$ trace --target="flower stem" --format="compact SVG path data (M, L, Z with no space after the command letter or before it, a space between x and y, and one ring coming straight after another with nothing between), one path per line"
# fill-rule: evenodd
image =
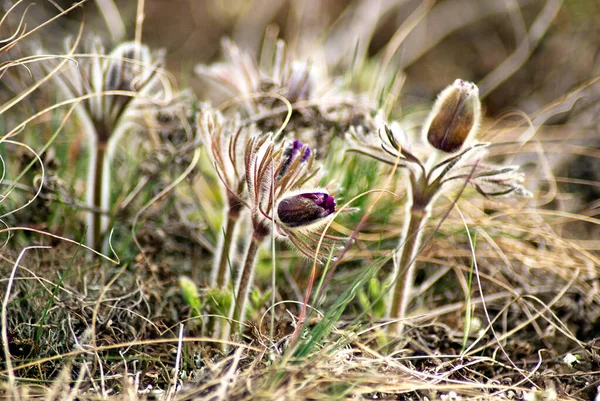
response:
M237 291L232 315L230 316L232 324L232 332L235 333L240 330L240 324L244 317L244 312L254 271L257 252L264 237L256 235L256 231L251 240L247 250L243 268L238 280Z
M227 219L225 224L223 241L221 244L220 251L215 262L211 276L211 288L227 289L229 285L229 281L228 266L230 251L236 224L239 219L239 210L231 207L227 213ZM223 319L214 316L209 319L207 327L210 333L216 333L219 329L219 325L223 325ZM225 331L221 333L226 337ZM225 326L222 330L226 330Z
M102 209L103 190L110 190L107 188L103 188L104 160L106 156L107 144L103 142L99 142L95 148L95 157L93 169L93 192L91 195L93 210L94 208L93 215L91 222L91 227L89 227L89 232L91 236L89 243L96 249L100 249L101 245L102 223Z
M389 336L398 336L402 334L404 327L404 321L410 300L413 287L414 276L416 263L415 260L418 255L423 233L423 228L429 217L429 209L427 203L424 207L413 203L410 207L408 215L409 219L403 236L401 240L402 247L399 259L392 298L392 301L388 316L393 319L399 319L399 321L391 324L388 329Z
M229 254L236 224L239 218L239 213L234 213L230 210L227 214L227 219L224 230L225 230L223 242L221 247L218 261L216 261L213 271L213 278L212 283L213 287L221 288L227 286L227 278Z

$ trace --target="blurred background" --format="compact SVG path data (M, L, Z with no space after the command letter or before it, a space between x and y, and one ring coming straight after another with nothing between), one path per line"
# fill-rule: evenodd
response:
M548 0L508 0L490 1L468 0L413 1L409 0L360 0L355 1L323 0L292 1L288 0L145 0L142 40L152 47L166 49L168 67L183 84L190 84L201 94L204 85L192 73L194 65L218 60L221 56L220 40L228 36L242 48L256 54L260 49L265 29L271 23L280 28L280 34L298 54L310 57L318 48L324 52L328 67L338 71L351 65L355 52L361 56L380 57L390 40L403 40L391 61L392 68L403 69L407 76L404 92L405 98L417 97L427 101L457 77L478 83L483 92L488 116L493 117L510 108L517 108L530 115L572 90L578 85L600 73L600 3L596 0L566 1ZM134 39L138 2L129 0L104 1L85 1L82 7L55 21L43 30L43 38L47 45L61 48L64 36L77 32L82 19L88 32L101 33L110 41L111 35L99 5L108 10L107 4L115 6L123 21L122 39ZM28 18L34 23L39 23L58 13L57 8L66 9L74 3L69 0L37 2L28 12ZM494 74L511 75L498 85ZM407 37L395 37L398 31L407 29ZM109 14L110 26L120 25Z

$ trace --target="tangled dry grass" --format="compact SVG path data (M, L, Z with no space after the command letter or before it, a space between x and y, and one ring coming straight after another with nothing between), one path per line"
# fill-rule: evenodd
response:
M598 255L598 121L600 102L598 46L600 11L594 2L526 1L510 2L444 1L274 2L268 7L250 1L189 3L183 0L167 6L157 1L130 3L98 0L61 8L59 3L8 2L0 7L0 233L3 243L0 253L1 316L0 395L13 400L318 400L322 399L457 400L600 400L600 261ZM495 166L520 166L531 198L484 197L466 185L474 173L435 198L422 233L408 315L400 335L389 335L397 322L388 312L395 268L405 237L406 205L412 202L408 175L397 169L402 154L386 165L350 150L349 132L375 132L377 116L384 115L392 140L414 138L397 149L419 155L421 130L436 93L459 77L478 83L485 114L476 140L491 143L486 159ZM282 219L277 206L283 200L309 207ZM247 265L250 269L246 298L239 304ZM200 21L184 41L185 20ZM214 39L231 36L221 49ZM65 95L60 82L77 88ZM166 54L148 50L168 44ZM172 14L181 30L170 28Z

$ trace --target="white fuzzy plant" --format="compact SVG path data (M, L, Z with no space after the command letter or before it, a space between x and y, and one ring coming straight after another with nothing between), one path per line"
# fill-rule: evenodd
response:
M89 152L86 202L89 208L86 241L87 245L98 249L102 247L103 234L107 231L112 209L110 200L111 186L111 160L120 138L127 132L141 124L144 109L169 104L173 91L170 81L161 69L164 63L164 51L151 53L147 46L131 42L122 43L107 55L99 37L91 37L87 45L85 53L77 54L70 53L65 55L74 61L54 77L54 81L58 87L63 98L68 102L79 102L76 113L85 135Z
M402 334L408 307L412 299L415 270L415 261L420 251L424 229L429 219L432 205L441 193L452 188L452 184L467 183L474 187L476 191L487 197L515 195L528 196L528 192L522 186L524 177L517 166L498 166L485 163L487 143L479 143L476 138L481 116L481 108L477 85L458 79L441 92L424 125L422 133L426 146L421 153L414 152L410 137L396 121L388 125L380 116L376 120L376 132L364 132L362 128L350 129L349 138L353 144L352 151L372 157L380 161L407 171L409 198L406 207L404 228L398 248L392 291L388 306L388 317L394 321L389 327L389 335L396 336Z

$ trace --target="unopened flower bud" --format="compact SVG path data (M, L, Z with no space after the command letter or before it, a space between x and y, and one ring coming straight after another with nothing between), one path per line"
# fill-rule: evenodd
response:
M301 155L301 161L303 162L307 160L311 155L311 151L309 147L304 145L300 140L294 140L291 147L287 149L284 155L290 159L294 159L296 156L300 155L300 152L304 149Z
M288 171L293 161L298 157L300 157L300 162L304 162L311 156L311 151L309 147L304 145L300 140L294 140L291 145L283 151L283 159L277 178L279 179L285 175Z
M453 84L449 86L440 93L429 118L430 123L425 126L427 130L427 140L432 146L446 153L452 153L458 151L463 145L471 134L477 130L480 118L480 108L479 93L477 85L457 79Z
M311 225L318 222L322 219L329 216L335 212L336 204L334 198L326 193L322 192L310 192L296 195L285 198L279 202L277 209L278 220L287 227L294 228Z

